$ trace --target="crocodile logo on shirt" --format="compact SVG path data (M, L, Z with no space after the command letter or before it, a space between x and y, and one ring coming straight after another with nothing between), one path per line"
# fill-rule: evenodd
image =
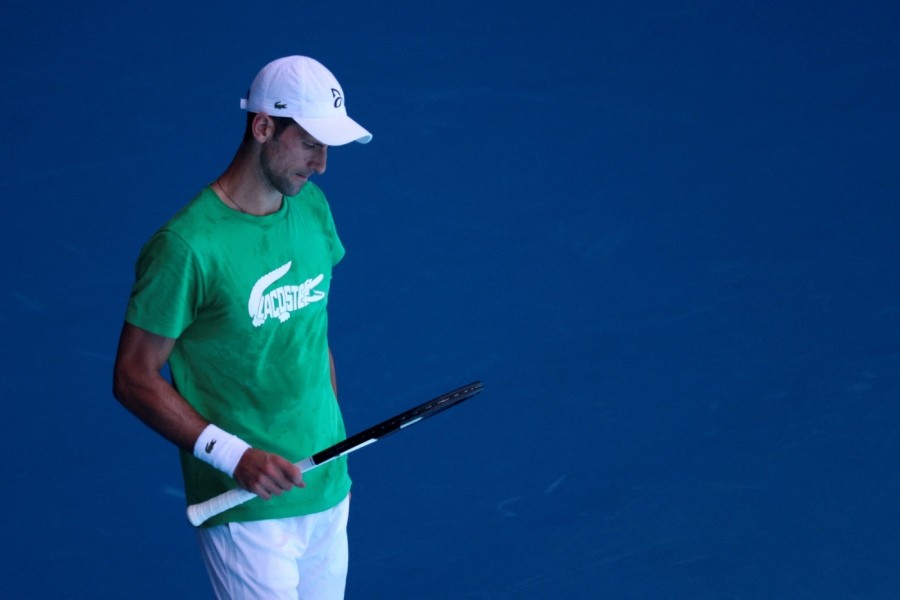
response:
M280 267L262 276L252 288L248 303L248 312L254 327L259 327L270 318L278 318L280 322L286 322L290 317L292 312L302 309L312 303L320 301L325 298L325 292L314 289L324 280L324 273L309 279L299 285L285 285L269 290L269 288L284 277L292 267L292 260Z

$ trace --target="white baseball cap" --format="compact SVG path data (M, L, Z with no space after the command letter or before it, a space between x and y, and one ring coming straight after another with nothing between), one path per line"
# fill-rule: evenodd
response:
M333 74L316 60L302 56L290 56L275 60L264 67L253 80L247 98L241 100L241 108L253 113L265 113L271 116L292 118L305 130L323 144L336 147L352 142L367 143L372 139L372 135L347 115L343 91Z

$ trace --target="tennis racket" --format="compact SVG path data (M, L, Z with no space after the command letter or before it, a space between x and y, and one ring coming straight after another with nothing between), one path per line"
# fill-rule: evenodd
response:
M385 437L459 404L482 391L483 387L482 382L473 382L431 400L358 433L311 456L294 464L304 473L335 459L373 443ZM203 502L189 506L187 510L188 519L192 525L198 526L210 518L223 512L246 502L257 495L242 488L235 488Z

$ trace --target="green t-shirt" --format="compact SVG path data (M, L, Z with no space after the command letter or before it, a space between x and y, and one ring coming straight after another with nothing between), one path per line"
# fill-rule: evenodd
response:
M279 454L295 462L346 438L342 416L331 385L327 335L327 304L333 268L346 252L337 235L328 205L319 187L308 181L297 196L285 198L280 211L263 217L242 214L225 206L208 186L146 243L137 262L136 277L126 315L127 322L156 334L177 339L168 361L174 386L203 417L255 447ZM306 485L265 502L258 498L207 521L207 526L230 522L289 517L318 512L335 506L351 489L345 459L341 457L303 475ZM180 453L188 504L203 501L237 485L232 478L185 452Z

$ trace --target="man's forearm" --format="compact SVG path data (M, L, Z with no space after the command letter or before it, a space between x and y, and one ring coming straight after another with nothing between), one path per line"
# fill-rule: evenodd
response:
M145 374L137 376L117 370L114 387L114 395L123 406L149 427L185 451L192 452L195 442L208 423L160 374Z
M328 352L331 382L336 399L337 398L338 392L334 361L330 348L329 348Z

